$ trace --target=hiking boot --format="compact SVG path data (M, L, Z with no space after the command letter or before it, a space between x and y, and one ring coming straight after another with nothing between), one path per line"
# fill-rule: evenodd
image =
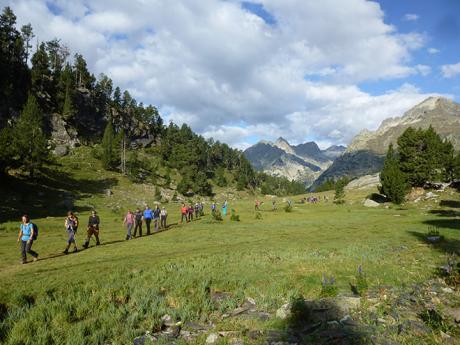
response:
M89 246L89 242L85 242L82 247L85 249L87 249Z
M96 241L96 246L99 246L100 244L99 240L97 243Z
M68 249L66 249L63 251L64 252L62 253L67 255L68 253Z
M21 264L26 264L28 262L26 261L21 261Z

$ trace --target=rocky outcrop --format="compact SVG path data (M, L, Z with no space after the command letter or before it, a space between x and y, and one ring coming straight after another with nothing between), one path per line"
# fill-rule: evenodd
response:
M53 153L58 156L63 156L67 154L70 148L73 148L80 145L80 143L76 129L72 127L63 119L61 115L55 113L52 115L51 122L52 131L51 134L51 141L53 148Z
M315 142L309 142L297 145L290 145L285 139L280 137L274 143L266 141L262 141L245 150L244 154L256 170L265 172L274 176L284 176L291 180L301 181L310 186L316 178L326 169L331 165L333 160L346 149L342 146L334 146L325 150L321 150Z
M351 181L345 188L346 190L361 189L367 189L379 186L380 184L380 174L375 174L371 175L366 175Z

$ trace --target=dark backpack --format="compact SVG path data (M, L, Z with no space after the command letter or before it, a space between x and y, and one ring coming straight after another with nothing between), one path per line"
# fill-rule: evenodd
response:
M33 231L34 233L32 237L32 240L37 240L38 236L38 230L39 232L38 226L34 223L32 223Z

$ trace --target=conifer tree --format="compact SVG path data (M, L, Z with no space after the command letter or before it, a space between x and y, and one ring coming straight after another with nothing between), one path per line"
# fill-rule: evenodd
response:
M335 189L334 202L337 204L342 204L344 203L345 193L345 188L344 190L345 184L345 180L340 180L336 182Z
M382 171L380 175L381 187L381 193L385 195L390 201L396 204L401 204L404 200L407 188L406 180L404 175L400 169L398 160L395 154L392 143L391 145L390 143Z
M114 133L113 126L111 120L109 120L104 131L104 133L102 141L102 161L104 168L108 170L113 169L114 165L113 163L114 161L113 143L114 141Z
M27 102L13 130L13 144L19 161L19 165L33 177L36 171L40 169L50 158L47 140L43 130L43 115L36 99L33 95L29 95Z

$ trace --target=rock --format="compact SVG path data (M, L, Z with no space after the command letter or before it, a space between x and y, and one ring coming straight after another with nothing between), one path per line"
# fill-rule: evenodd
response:
M245 313L250 309L246 307L239 307L235 309L230 313L231 316L235 316Z
M442 290L444 293L452 293L455 291L449 287L443 287Z
M447 340L451 338L451 336L446 333L445 333L442 331L440 331L441 338L445 340Z
M370 199L366 199L363 204L366 207L378 207L380 204Z
M166 314L161 319L163 325L167 327L173 326L177 325L176 324L172 319L170 315Z
M345 187L346 190L359 189L365 189L373 187L380 185L380 174L376 174L372 175L366 175L353 180Z
M291 305L288 303L280 307L276 312L276 317L281 319L284 320L290 317L291 315Z
M213 345L211 344L216 344L219 339L219 334L215 333L210 333L212 334L209 334L206 340L206 344Z
M133 345L150 345L154 343L155 340L156 342L156 338L151 335L147 334L135 338L133 341Z
M332 321L327 322L327 325L332 328L335 328L340 327L340 323L337 321L334 320Z
M340 324L344 325L345 326L357 326L358 324L352 319L350 315L345 315L345 317L344 317L340 320Z
M454 319L456 323L460 323L460 308L446 308L445 311L446 314Z
M427 199L431 199L439 197L438 195L433 193L434 192L428 192L425 196L426 201Z
M106 195L109 196L113 195L113 193L111 189L107 189L105 192Z
M59 157L61 157L65 156L69 153L69 149L68 146L64 145L56 145L53 150L53 154Z
M223 337L235 337L240 335L240 332L236 331L222 331L218 332L219 335Z
M424 323L414 320L407 320L398 326L398 334L412 334L416 336L422 336L427 334L431 332L431 331Z
M342 311L347 314L348 313L352 310L359 308L361 304L361 300L360 297L349 297L343 296L337 298L336 303L337 307Z

